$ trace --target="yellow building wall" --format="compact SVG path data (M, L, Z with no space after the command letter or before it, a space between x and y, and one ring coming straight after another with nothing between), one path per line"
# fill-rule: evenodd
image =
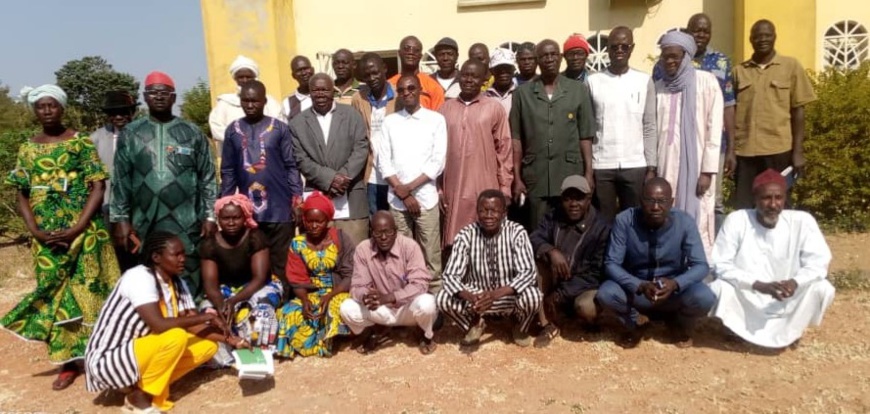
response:
M816 18L817 4L816 0L737 0L735 7L735 47L734 62L741 62L750 58L753 52L749 39L751 26L760 19L767 19L775 24L777 35L775 48L778 53L796 58L805 68L815 68L819 62L817 58L821 42L820 38L816 38ZM830 2L826 0L818 6L830 7Z
M427 50L443 36L451 36L459 43L461 60L466 59L468 47L475 42L484 42L492 48L506 41L524 42L552 38L561 44L568 35L577 32L589 35L599 31L605 34L614 26L624 25L634 29L636 46L631 65L649 72L659 52L656 43L661 34L671 28L685 26L692 13L708 12L714 24L712 47L730 54L734 49L734 25L728 23L736 16L732 0L552 0L473 7L460 6L465 0L288 0L201 0L202 13L212 97L236 90L227 68L237 54L243 54L256 60L260 66L261 78L272 95L279 98L289 95L296 86L290 75L289 61L296 54L308 55L317 70L328 71L325 56L342 46L355 52L394 50L403 36L413 34L420 38Z
M295 89L295 85L290 75L289 61L291 56L295 55L296 35L292 0L201 0L205 44L212 100L215 101L219 94L236 92L236 85L229 72L229 66L239 53L255 60L260 68L260 80L265 84L269 94L279 99Z
M652 63L645 58L659 55L656 43L660 35L670 28L684 26L693 13L708 12L714 20L723 22L715 30L713 46L728 53L732 50L733 26L726 23L733 17L733 3L729 0L663 0L551 0L527 3L466 8L458 6L458 0L366 0L364 7L354 6L358 3L347 0L295 0L298 52L313 59L318 52L327 53L343 47L355 51L396 50L401 37L411 34L417 35L426 50L444 36L450 36L459 43L462 60L467 57L467 48L474 42L484 42L491 48L508 41L539 41L546 38L552 38L561 44L570 34L577 32L587 35L598 30L607 33L614 26L625 25L634 29L636 47L632 65L645 70L651 69Z

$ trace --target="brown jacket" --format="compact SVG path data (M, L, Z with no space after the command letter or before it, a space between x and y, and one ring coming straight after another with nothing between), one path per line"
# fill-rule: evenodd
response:
M365 169L364 178L364 182L368 182L374 162L373 143L371 139L371 120L372 108L371 104L367 98L370 92L367 85L361 84L358 91L352 97L351 106L357 110L363 118L369 137L369 154ZM386 115L393 114L396 110L396 99L394 98L387 102L386 107Z

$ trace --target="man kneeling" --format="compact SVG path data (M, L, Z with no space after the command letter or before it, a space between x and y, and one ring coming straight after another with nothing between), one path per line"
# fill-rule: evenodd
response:
M643 331L636 326L639 311L650 317L660 317L668 324L677 346L683 348L691 346L692 342L689 332L693 320L707 314L714 304L715 297L711 290L703 281L709 271L702 242L694 219L683 211L671 210L673 202L671 185L661 177L650 179L644 184L641 201L641 208L631 208L618 214L611 232L610 244L605 259L605 270L610 279L602 284L596 297L600 304L621 317L627 331L618 344L626 349L636 347L643 338Z
M814 218L809 213L793 210L783 210L786 197L786 181L777 171L770 169L757 176L753 184L755 208L736 211L727 217L714 245L713 256L714 273L718 279L711 285L719 298L714 314L733 332L751 343L769 348L782 348L796 342L810 324L819 325L826 310L834 299L835 289L826 279L831 253Z
M529 238L522 226L506 219L506 198L500 190L490 189L480 193L477 202L477 221L463 228L455 238L452 253L442 276L443 287L436 297L439 310L455 321L467 334L460 344L464 346L477 345L485 328L484 315L514 315L519 323L513 328L513 339L518 346L528 347L533 341L527 332L530 324L540 308L543 296L536 283L536 267Z
M375 325L388 326L419 326L424 334L419 346L420 352L427 356L437 348L433 338L433 325L437 317L437 310L434 296L427 293L431 276L427 269L422 251L413 239L397 234L397 227L392 215L386 211L379 211L371 218L371 238L362 242L356 247L350 293L353 300L345 300L340 307L341 318L355 334L361 334L365 329ZM358 351L365 353L375 350L381 340L380 334L370 331Z

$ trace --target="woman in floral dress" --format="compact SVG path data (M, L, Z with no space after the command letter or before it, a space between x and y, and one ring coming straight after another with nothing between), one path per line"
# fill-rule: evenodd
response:
M278 355L291 358L298 354L302 356L332 356L332 339L339 335L349 335L351 330L341 321L339 310L342 302L347 299L352 275L354 245L350 237L338 229L329 226L334 214L333 204L327 197L316 191L302 204L302 215L305 234L297 236L291 241L286 269L287 277L296 297L284 306L279 313Z
M19 210L32 237L32 250L37 287L0 320L0 325L23 339L48 343L49 362L63 365L51 388L58 390L67 388L81 372L79 364L84 357L86 344L103 302L119 277L120 272L107 230L98 211L102 203L107 173L91 141L85 136L65 127L62 122L66 98L64 91L55 85L45 85L26 92L25 98L42 126L42 131L20 146L15 169L6 177L6 184L17 187Z

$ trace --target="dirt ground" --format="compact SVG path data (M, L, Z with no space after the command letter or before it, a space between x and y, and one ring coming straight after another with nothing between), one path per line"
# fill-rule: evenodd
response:
M651 337L632 351L615 347L612 333L586 334L570 327L547 349L521 349L509 343L509 332L497 326L489 330L484 343L475 353L465 354L458 349L459 332L452 327L438 335L439 347L433 356L421 356L410 340L397 335L396 341L365 357L347 349L330 359L299 359L278 364L274 380L240 383L233 370L197 370L172 387L172 398L177 402L174 413L263 413L267 412L318 413L502 413L615 413L629 410L642 413L869 413L870 403L870 291L840 291L821 327L809 331L797 349L775 353L728 340L717 321L706 320L697 331L694 348L682 350L666 343L662 327L652 328ZM115 393L97 395L86 392L82 377L66 391L54 392L49 387L57 371L47 361L43 344L26 343L6 332L0 333L0 412L87 413L118 412L123 398ZM7 248L0 251L0 313L6 312L33 284L27 249ZM830 236L828 240L835 254L832 275L870 278L870 234Z

